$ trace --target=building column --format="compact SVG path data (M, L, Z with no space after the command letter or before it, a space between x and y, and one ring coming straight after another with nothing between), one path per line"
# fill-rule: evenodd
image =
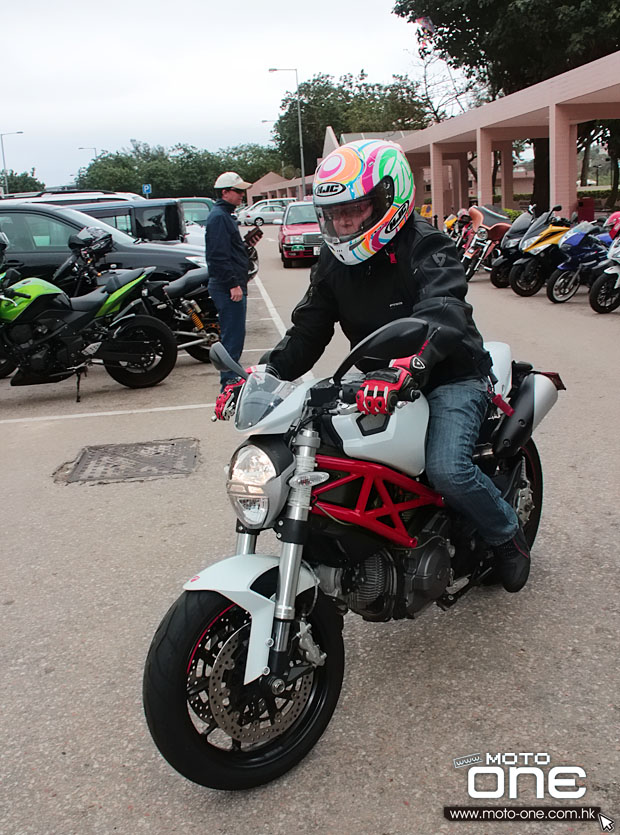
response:
M443 229L444 203L444 194L443 153L440 146L436 143L432 143L430 147L431 179L432 215L438 218L438 227Z
M478 127L476 131L477 137L477 174L478 206L492 205L493 196L492 181L493 160L492 149L492 141L490 133L488 130Z
M549 157L550 179L550 205L562 205L562 212L564 216L569 217L571 213L577 209L577 125L571 125L567 109L559 105L552 105L549 109Z
M459 204L458 209L464 208L469 209L469 182L468 159L468 153L461 153L458 158L459 164Z
M418 208L424 204L425 193L424 166L419 165L412 168L412 173L413 173L415 189L416 189L415 204Z
M514 202L513 162L513 147L512 142L503 142L498 145L501 155L501 180L502 184L501 193L502 197L501 206L505 208L514 208Z

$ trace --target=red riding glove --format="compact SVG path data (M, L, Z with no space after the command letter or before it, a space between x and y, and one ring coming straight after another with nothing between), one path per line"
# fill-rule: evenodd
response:
M411 392L419 389L425 384L427 375L426 365L418 355L392 360L389 368L367 374L363 383L356 395L356 402L359 411L366 414L392 414L399 400L410 399Z
M235 413L236 407L242 388L246 381L242 378L238 378L227 385L216 399L213 419L218 420L229 420ZM245 370L249 374L255 371L257 367L250 367Z

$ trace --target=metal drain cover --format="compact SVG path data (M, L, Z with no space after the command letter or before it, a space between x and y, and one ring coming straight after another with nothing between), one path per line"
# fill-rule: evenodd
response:
M75 463L62 468L58 476L67 483L84 482L110 483L115 482L161 478L173 475L182 475L192 473L198 465L198 439L182 438L131 444L119 444L85 447L80 453Z

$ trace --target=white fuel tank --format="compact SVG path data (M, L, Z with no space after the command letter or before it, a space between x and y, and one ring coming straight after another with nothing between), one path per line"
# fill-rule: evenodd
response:
M333 427L343 442L345 453L350 457L372 461L393 467L411 476L421 475L425 467L425 445L429 414L429 408L426 397L422 396L414 403L407 403L390 416L380 415L363 415L356 411L343 415L333 416Z

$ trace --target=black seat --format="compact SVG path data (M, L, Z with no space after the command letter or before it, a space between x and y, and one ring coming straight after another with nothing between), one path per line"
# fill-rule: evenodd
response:
M106 279L103 285L108 294L113 294L112 293L136 279L143 274L155 271L156 267L149 267L125 271L118 274L114 273L110 277Z
M204 268L203 268L188 271L185 275L177 279L169 284L166 291L170 298L179 298L203 286L206 286L208 281L208 270Z
M104 302L110 294L105 288L99 287L88 294L70 299L71 306L73 310L81 312L87 312L93 310L97 310Z

